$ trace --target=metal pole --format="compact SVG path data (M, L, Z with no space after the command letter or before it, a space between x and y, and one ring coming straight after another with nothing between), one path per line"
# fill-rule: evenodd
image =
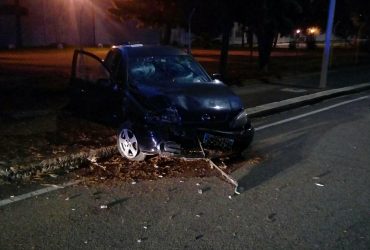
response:
M191 26L192 17L193 17L195 10L195 8L193 8L189 16L188 21L188 54L191 54L191 47L192 41Z
M331 0L330 2L328 18L327 27L326 32L325 45L322 62L322 67L319 87L322 88L326 88L327 84L328 65L329 63L330 53L331 43L331 39L333 28L334 19L335 11L336 0Z

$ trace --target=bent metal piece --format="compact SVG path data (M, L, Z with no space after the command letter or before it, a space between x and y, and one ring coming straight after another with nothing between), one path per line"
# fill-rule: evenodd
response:
M211 160L213 159L207 158L183 158L184 160L189 161L204 160L206 161L210 164L211 168L214 168L219 171L224 178L231 184L235 187L234 192L235 194L239 195L240 193L238 190L239 186L238 182L230 175L228 174L224 171L216 164ZM225 165L224 162L223 165Z
M238 186L239 186L238 182L225 172L210 159L206 159L209 164L216 169L222 174L222 176L226 178L229 182L230 183L235 186L234 193L238 195L241 193L239 192L238 191Z

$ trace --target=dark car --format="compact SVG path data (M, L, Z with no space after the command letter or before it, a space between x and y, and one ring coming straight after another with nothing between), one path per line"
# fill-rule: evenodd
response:
M86 115L93 114L100 119L117 123L121 125L117 143L119 152L125 157L131 160L143 161L146 155L164 154L174 156L196 157L203 156L218 156L239 153L248 147L253 138L254 130L239 98L225 85L221 81L211 78L195 59L183 51L172 47L162 46L151 46L135 44L135 45L114 46L108 53L104 61L91 53L81 50L76 50L74 56L71 83L72 102Z

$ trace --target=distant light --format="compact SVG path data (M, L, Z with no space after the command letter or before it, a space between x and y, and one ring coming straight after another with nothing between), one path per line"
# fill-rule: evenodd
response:
M320 29L316 27L311 27L307 29L308 34L313 35L318 35L320 33Z
M296 34L300 34L301 32L300 28L299 30L298 28L296 31Z

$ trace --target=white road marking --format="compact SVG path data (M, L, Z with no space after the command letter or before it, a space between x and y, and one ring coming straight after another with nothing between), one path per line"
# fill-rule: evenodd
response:
M320 109L303 114L286 119L276 122L269 124L268 124L255 128L255 131L260 131L264 129L279 125L303 118L309 116L322 112L341 106L351 103L359 101L366 99L368 99L370 96L365 96L363 97L362 97L351 100L346 101L339 103Z
M12 197L8 199L0 200L0 207L23 200L37 196L50 192L65 188L66 187L74 185L79 183L82 181L74 181L59 185L52 185L52 186L41 189L27 193L17 196Z
M17 196L12 197L8 199L0 200L0 207L1 207L20 201L37 196L50 192L66 188L66 187L74 185L79 183L82 181L74 181L59 185L55 185L34 191L24 194ZM255 128L255 131L259 131L264 129L282 124L299 119L319 113L325 111L341 106L354 102L360 101L366 99L368 99L370 96L365 96L359 98L339 103L320 109L300 115L286 119L280 121Z

